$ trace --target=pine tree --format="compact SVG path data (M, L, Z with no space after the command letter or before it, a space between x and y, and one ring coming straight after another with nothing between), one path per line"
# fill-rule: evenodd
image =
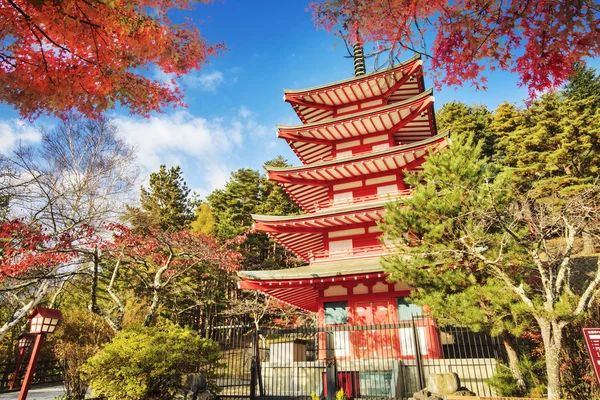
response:
M144 229L157 226L164 230L179 230L187 227L194 218L194 202L190 197L190 191L183 178L180 166L168 168L162 164L158 172L151 173L148 188L142 186L140 196L141 208L128 207L125 218L137 229Z
M252 214L279 215L294 215L300 213L300 209L290 198L279 185L268 180L266 176L261 174L257 171L249 169L241 169L233 173L223 189L216 190L207 197L208 202L215 218L216 236L229 239L249 231L253 223ZM243 264L245 269L274 269L296 265L299 261L295 257L273 241L263 232L253 232L246 235L246 240L239 250L244 254ZM268 161L263 166L271 165L281 167L289 166L286 160L280 156Z
M190 223L190 230L193 232L200 233L209 236L213 236L216 231L216 224L214 216L210 207L208 203L204 202L200 204L200 206L196 208L195 213L196 219Z
M597 256L589 260L576 256L574 239L584 231L600 235L600 185L596 182L583 187L565 186L562 190L540 194L537 181L529 184L519 174L527 170L529 157L534 170L550 156L531 153L534 147L557 150L539 139L539 134L556 129L557 136L561 133L554 120L544 122L541 115L534 129L522 129L522 153L514 155L514 162L519 168L494 164L480 155L482 143L476 146L456 138L450 148L427 159L422 173L407 175L407 182L415 187L412 197L389 206L384 221L384 233L401 248L407 248L403 254L386 259L384 264L394 280L402 281L418 289L417 296L423 304L429 301L443 314L449 312L472 328L477 320L487 321L491 330L499 327L515 332L531 323L539 330L544 343L549 398L559 398L561 390L559 371L564 328L575 321L589 309L600 286L600 263ZM588 276L570 269L574 262L590 262ZM542 110L544 116L554 116L558 107L551 101ZM564 159L570 160L579 155L569 153ZM487 310L473 310L474 305L484 306ZM459 307L470 307L465 312L459 312Z
M482 150L483 154L489 157L493 152L495 138L492 132L489 128L492 120L492 115L484 105L478 104L470 106L458 101L453 101L443 105L441 109L436 113L436 121L439 131L450 130L452 137L456 138L459 137L465 140L472 134L475 143L483 139L483 146Z

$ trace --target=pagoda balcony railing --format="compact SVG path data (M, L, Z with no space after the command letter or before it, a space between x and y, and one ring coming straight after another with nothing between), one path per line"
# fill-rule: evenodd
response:
M340 250L335 250L331 251L327 250L314 251L309 253L309 258L311 262L327 261L333 259L337 260L344 259L368 257L375 255L387 255L396 252L396 246L389 244L382 244L380 245L368 246L352 248Z
M413 189L403 189L403 190L381 193L359 197L355 197L342 199L337 199L314 203L315 211L331 208L362 204L372 202L377 202L385 200L391 201L397 198L404 197L408 197L412 195Z

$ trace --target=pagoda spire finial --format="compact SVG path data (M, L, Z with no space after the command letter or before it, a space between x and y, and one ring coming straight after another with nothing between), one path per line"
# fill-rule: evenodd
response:
M365 75L366 73L365 61L363 44L360 33L359 28L358 21L355 21L355 40L353 52L354 64L354 77Z
M355 77L367 74L366 73L365 61L363 45L358 39L354 45L354 49L353 53L354 57L354 75Z

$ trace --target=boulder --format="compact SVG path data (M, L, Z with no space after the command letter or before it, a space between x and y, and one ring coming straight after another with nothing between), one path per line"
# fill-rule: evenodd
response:
M208 388L206 377L200 373L183 374L180 388L175 395L175 399L180 400L215 400L216 397Z
M216 394L209 390L206 390L204 391L198 395L197 400L216 400L217 398Z
M459 396L476 396L476 394L465 387L460 387L456 392L452 393L452 395Z
M460 386L460 380L457 374L452 372L441 374L432 374L428 376L427 383L427 389L434 394L444 395L451 394L459 390Z
M443 400L443 398L432 393L428 390L427 389L423 389L423 390L414 393L412 398L409 400Z
M189 373L191 374L186 374L182 376L182 388L194 393L198 393L207 389L208 387L206 378L203 374L199 373Z

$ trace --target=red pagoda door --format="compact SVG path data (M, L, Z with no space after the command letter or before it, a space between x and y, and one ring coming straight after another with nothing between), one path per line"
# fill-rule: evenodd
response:
M354 352L357 358L393 358L393 342L390 330L381 327L377 328L372 325L379 325L390 324L390 305L388 301L383 301L355 303L355 316L354 325L367 327L365 330L358 330L354 332L353 342Z

